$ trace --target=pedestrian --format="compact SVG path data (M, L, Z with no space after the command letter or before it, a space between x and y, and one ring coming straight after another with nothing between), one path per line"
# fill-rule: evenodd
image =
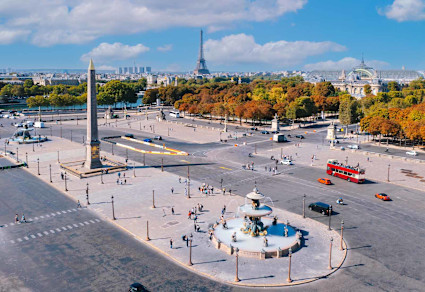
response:
M24 214L22 214L21 223L27 223L26 219Z
M174 240L170 239L170 249L174 248L173 247L173 241Z
M229 189L229 195L233 194L232 193L231 189Z
M174 208L172 206L171 210L173 216L174 214Z
M17 213L15 216L15 223L19 223L19 217Z
M123 173L123 178L127 177L126 176L126 173Z
M126 165L128 163L128 159L126 157L125 161ZM124 176L125 178L125 173Z
M77 200L77 208L82 208L81 204L79 200Z
M126 178L125 180L124 178L124 184L128 183L127 182Z
M175 193L174 192L174 188L172 186L171 188L171 194Z
M267 171L267 166L265 166L265 171Z
M214 192L214 187L211 187L211 194L215 193Z
M120 178L121 177L121 173L119 171L118 173L118 178Z
M369 157L367 157L367 161L369 162Z
M196 214L194 217L194 222L197 222L198 216Z
M181 177L179 177L179 183L181 183Z
M117 182L116 180L117 186L119 183L119 178L117 178Z
M189 209L188 215L188 219L191 219L191 211Z
M162 209L163 211L163 215L164 213L163 217L167 216L166 215L164 208Z
M62 171L61 174L61 179L64 180L64 175Z

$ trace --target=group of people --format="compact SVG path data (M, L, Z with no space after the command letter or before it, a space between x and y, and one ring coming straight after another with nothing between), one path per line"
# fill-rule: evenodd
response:
M19 216L16 212L15 219L15 224L23 223L27 223L26 219L24 214L22 214L21 220L19 220Z
M242 165L242 167L243 169L250 170L254 171L254 162L252 162Z
M126 174L124 172L121 179L121 172L117 172L119 173L116 175L118 175L116 183L118 184L116 185L120 185L127 184Z
M199 191L207 196L213 194L214 192L214 187L207 185L209 184L204 183L199 187L198 188Z

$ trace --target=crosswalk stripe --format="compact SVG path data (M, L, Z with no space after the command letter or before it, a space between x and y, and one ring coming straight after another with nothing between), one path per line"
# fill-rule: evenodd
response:
M10 241L13 245L15 242L14 240L10 240Z
M77 224L73 224L74 227L78 228L79 226Z
M62 211L62 213L66 214L67 212L66 211Z
M95 221L100 222L102 221L98 219L94 219L96 220Z
M18 238L17 241L22 242L22 239L20 238Z
M71 210L74 211L74 212L78 210L74 208L74 209Z
M68 209L67 212L70 212L68 213L72 212L72 211Z
M8 224L5 224L4 227L8 227Z
M84 224L83 223L79 223L80 226L84 226Z
M54 229L58 232L60 232L62 231L58 228Z
M36 217L33 219L37 220L40 218Z
M10 223L11 226L15 225L13 224L15 223Z
M92 223L96 223L96 222L92 220L88 220Z
M46 235L50 234L46 231L44 231L42 232Z
M85 220L84 224L89 225L90 223L86 221Z
M60 212L56 212L56 214L60 215L62 213Z
M50 230L50 231L53 235L55 232L54 230Z
M40 216L40 218L44 219L44 216Z
M49 214L52 216L56 216L56 214L54 213Z
M65 232L67 229L66 227L62 227L62 228Z
M26 235L24 238L25 240L29 240L29 239Z
M29 235L33 238L36 238L36 236L34 235Z
M44 236L40 233L38 233L36 234L40 237Z
M46 217L50 218L49 217L51 216L47 214Z
M69 229L72 229L72 226L69 225L65 226Z

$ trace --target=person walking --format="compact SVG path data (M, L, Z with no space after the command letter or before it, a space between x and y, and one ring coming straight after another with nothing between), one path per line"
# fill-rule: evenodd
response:
M181 183L181 177L179 177L179 183Z
M121 176L121 172L118 172L118 178L122 177Z
M174 214L174 208L172 206L171 210L173 216Z
M170 239L170 249L174 248L173 247L173 241L174 240Z
M127 182L126 178L125 180L124 178L124 184L128 183Z
M16 212L15 218L15 222L16 224L19 223L19 217L17 213Z
M171 188L171 194L175 193L174 192L174 188L172 186Z
M77 208L82 208L81 204L79 200L77 200Z
M21 223L27 223L26 219L24 214L22 214L21 221Z

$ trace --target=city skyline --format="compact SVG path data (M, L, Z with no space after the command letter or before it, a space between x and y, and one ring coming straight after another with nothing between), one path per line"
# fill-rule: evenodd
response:
M425 42L416 36L425 26L424 0L364 1L359 2L349 1L343 2L332 0L320 3L304 0L272 1L265 7L256 2L239 0L230 7L224 3L209 2L193 5L188 1L173 4L163 10L167 1L163 1L162 5L149 3L139 4L128 0L102 3L94 1L74 1L68 4L64 1L48 4L28 2L17 7L12 1L6 1L0 7L0 14L4 20L1 26L0 51L5 58L0 62L0 68L30 69L34 68L81 69L91 57L99 70L105 69L114 70L134 63L138 66L151 66L154 71L184 72L193 70L198 56L199 45L199 30L204 28L205 58L211 72L224 71L258 71L334 69L348 69L358 64L364 52L366 64L378 69L400 69L403 65L406 69L425 70L425 60L417 59L425 47ZM108 26L99 26L98 22L104 21L108 17Z

